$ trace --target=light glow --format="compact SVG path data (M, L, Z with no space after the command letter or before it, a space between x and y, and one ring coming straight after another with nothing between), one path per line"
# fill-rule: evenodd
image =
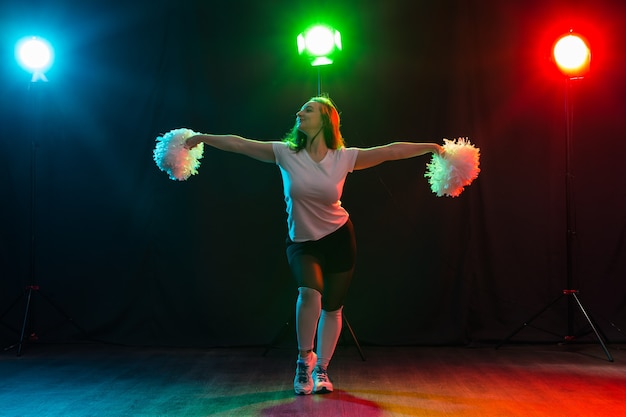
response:
M562 37L556 42L553 51L553 55L556 63L562 73L570 77L581 77L588 71L590 62L591 55L590 50L586 43L581 37L571 33Z
M313 55L320 56L329 54L333 49L335 45L334 40L334 34L329 28L321 26L317 26L307 32L304 39L306 47Z
M51 45L45 40L41 38L32 36L21 40L16 44L16 58L18 62L24 69L32 74L32 81L46 81L45 72L52 66L54 55Z
M312 66L328 65L333 63L332 55L336 52L342 49L341 37L340 32L323 25L317 25L298 35L297 40L299 54L304 54L310 57Z

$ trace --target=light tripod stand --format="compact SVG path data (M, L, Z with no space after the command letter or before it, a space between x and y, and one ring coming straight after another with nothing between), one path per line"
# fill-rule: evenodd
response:
M573 201L573 176L571 170L571 163L573 128L573 98L572 83L578 78L572 77L567 77L565 91L565 107L566 127L565 188L566 222L566 287L559 296L527 320L500 343L495 349L498 349L526 327L532 327L532 323L540 316L563 298L567 298L567 333L564 337L565 342L570 342L576 339L574 328L574 313L577 308L586 320L609 361L613 363L613 358L608 349L603 337L579 298L579 289L574 289L574 268L573 243L576 238L575 215Z
M16 343L3 349L7 351L17 347L17 355L21 357L24 344L28 341L35 341L39 339L33 328L33 311L34 297L39 296L51 306L85 336L86 333L77 323L48 296L42 292L40 287L37 283L36 259L37 245L36 220L37 204L37 139L41 134L42 110L42 102L46 93L47 83L31 81L28 87L27 95L28 113L34 116L35 120L30 121L28 128L31 142L30 179L30 259L29 284L25 286L23 293L16 298L0 316L0 321L23 300L24 302L24 312L18 339Z

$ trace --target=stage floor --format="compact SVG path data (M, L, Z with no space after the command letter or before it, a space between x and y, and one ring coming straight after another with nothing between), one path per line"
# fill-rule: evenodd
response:
M4 417L55 416L126 416L324 416L372 417L377 416L586 416L617 416L626 414L626 346L610 344L609 349L615 360L610 363L598 344L566 345L510 345L497 350L493 347L363 347L366 361L362 361L355 347L347 345L339 347L328 372L335 384L335 392L326 395L294 396L292 387L295 365L295 351L283 348L273 349L264 357L262 348L172 349L127 347L97 344L27 345L19 358L13 350L0 354L0 415Z

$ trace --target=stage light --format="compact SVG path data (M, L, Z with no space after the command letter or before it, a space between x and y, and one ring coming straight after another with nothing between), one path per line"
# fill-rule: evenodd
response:
M304 32L298 35L297 39L298 51L300 55L306 55L311 61L311 66L319 66L332 64L334 55L338 52L342 50L341 36L339 31L335 30L323 25L317 25L310 28Z
M570 33L560 38L554 45L553 54L555 61L557 65L563 74L571 78L582 78L589 70L591 55L589 47L583 38L575 34L570 31Z
M32 74L31 82L42 81L48 81L44 73L52 66L54 58L53 50L50 44L44 39L33 36L22 39L17 43L15 51L17 61L24 69Z
M610 362L615 361L607 347L602 334L596 327L582 303L578 295L579 291L574 278L575 268L575 249L574 245L577 235L576 231L575 212L573 193L574 188L573 183L574 175L571 167L573 143L574 110L573 101L573 80L580 79L588 72L591 56L589 47L582 37L574 34L571 30L568 34L563 36L554 44L553 53L554 60L561 71L566 76L565 80L565 165L565 190L564 194L565 198L565 265L566 288L562 290L558 297L526 321L497 346L501 346L526 327L531 327L532 322L556 304L562 297L567 297L567 334L563 336L563 340L572 341L578 339L574 327L573 313L577 307L589 326Z

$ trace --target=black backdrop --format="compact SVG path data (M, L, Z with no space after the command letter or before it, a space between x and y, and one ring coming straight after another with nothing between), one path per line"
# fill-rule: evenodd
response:
M593 49L590 76L574 83L573 187L575 215L574 286L610 340L624 340L618 328L626 326L626 269L625 110L624 56L621 43L626 7L622 1L358 1L354 0L309 2L259 1L206 2L200 1L74 2L66 1L4 2L0 5L1 57L1 216L0 265L1 339L12 343L24 312L22 289L32 282L95 339L122 344L182 346L260 345L269 342L292 311L296 293L284 258L285 214L278 168L206 148L199 175L174 183L152 161L155 136L180 126L213 133L235 133L259 139L278 139L293 125L295 111L317 91L317 72L296 55L295 36L308 25L322 18L342 31L345 50L334 65L321 69L322 90L330 94L342 112L343 132L350 146L372 146L394 140L433 141L467 135L482 151L480 178L458 198L437 198L423 178L427 157L391 163L349 175L343 201L353 218L360 248L355 279L345 310L361 341L378 344L466 344L498 341L566 288L565 159L564 80L549 61L552 43L571 27L587 36ZM47 84L28 90L28 75L17 67L12 53L15 39L30 33L45 35L55 44L56 60ZM78 331L43 297L35 296L32 327L43 341L78 338ZM565 302L539 319L538 325L558 334L567 334ZM35 208L31 230L31 140L35 138ZM555 340L550 335L527 328L515 340L537 342Z

